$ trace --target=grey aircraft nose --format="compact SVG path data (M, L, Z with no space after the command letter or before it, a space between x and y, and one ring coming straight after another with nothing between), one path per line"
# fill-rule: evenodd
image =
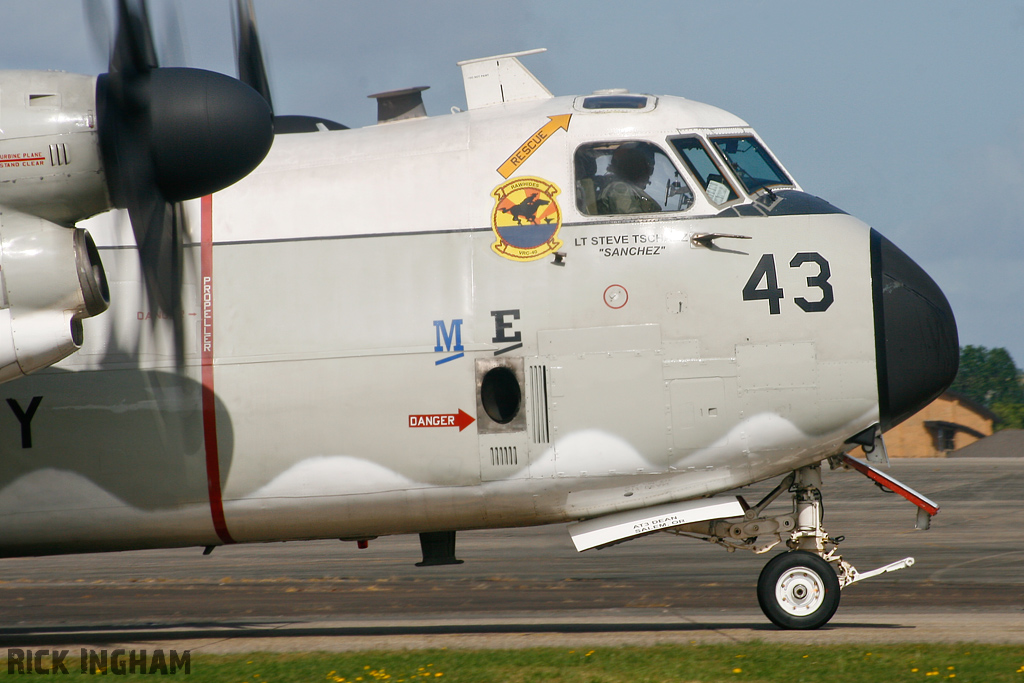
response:
M922 408L947 389L956 376L959 362L958 333L953 313L944 294L923 269L881 234L871 230L871 259L877 372L881 427L883 431L899 423Z

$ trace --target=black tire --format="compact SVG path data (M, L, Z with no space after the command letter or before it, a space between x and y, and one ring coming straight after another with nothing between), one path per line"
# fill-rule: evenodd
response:
M840 600L840 585L836 574L831 565L817 555L806 551L793 551L775 556L764 567L759 577L757 587L758 601L763 612L771 622L783 629L813 630L827 624L837 610Z

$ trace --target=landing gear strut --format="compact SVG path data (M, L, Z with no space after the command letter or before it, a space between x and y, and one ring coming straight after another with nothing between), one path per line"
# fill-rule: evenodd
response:
M758 579L757 594L760 607L769 620L783 629L815 629L827 624L838 608L841 589L866 578L912 566L915 560L909 557L869 572L860 573L837 552L843 537L830 537L822 527L821 463L801 468L791 473L758 504L745 510L742 520L715 520L708 522L680 525L666 531L681 535L692 536L724 546L729 550L744 549L761 554L784 542L789 551L773 558L765 565ZM938 511L937 506L893 479L868 467L870 478L908 498L931 515ZM793 506L790 513L772 516L763 515L765 509L787 490L791 494ZM843 455L832 464L861 470L863 464Z
M836 553L841 538L833 539L822 529L823 511L821 492L821 469L819 464L797 470L784 480L780 487L789 482L788 488L793 498L793 513L780 521L781 528L790 530L785 541L791 552L775 556L765 565L758 579L757 590L759 604L766 617L780 628L791 629L816 629L827 623L835 613L839 605L841 584L839 574L845 574L847 564ZM755 519L760 518L760 512L782 491L777 488L748 513L756 510ZM784 540L780 534L778 542ZM836 563L836 570L831 563Z

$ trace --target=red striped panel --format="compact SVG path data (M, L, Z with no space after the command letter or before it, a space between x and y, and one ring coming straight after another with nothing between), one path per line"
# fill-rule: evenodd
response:
M213 199L211 194L201 198L201 294L200 298L201 328L202 410L209 498L212 521L218 536L224 544L235 543L227 528L223 506L216 420L216 405L214 389L213 284Z

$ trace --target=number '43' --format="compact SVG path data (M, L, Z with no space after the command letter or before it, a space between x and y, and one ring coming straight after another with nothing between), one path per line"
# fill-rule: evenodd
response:
M806 277L807 287L822 290L818 300L809 300L803 297L794 298L794 303L805 312L822 312L828 309L834 301L833 287L828 281L831 274L828 261L817 252L802 252L795 255L788 264L792 268L799 268L807 264L817 265L817 273ZM781 314L780 302L784 297L784 291L779 285L773 254L764 254L751 274L742 291L744 301L768 300L771 315Z

